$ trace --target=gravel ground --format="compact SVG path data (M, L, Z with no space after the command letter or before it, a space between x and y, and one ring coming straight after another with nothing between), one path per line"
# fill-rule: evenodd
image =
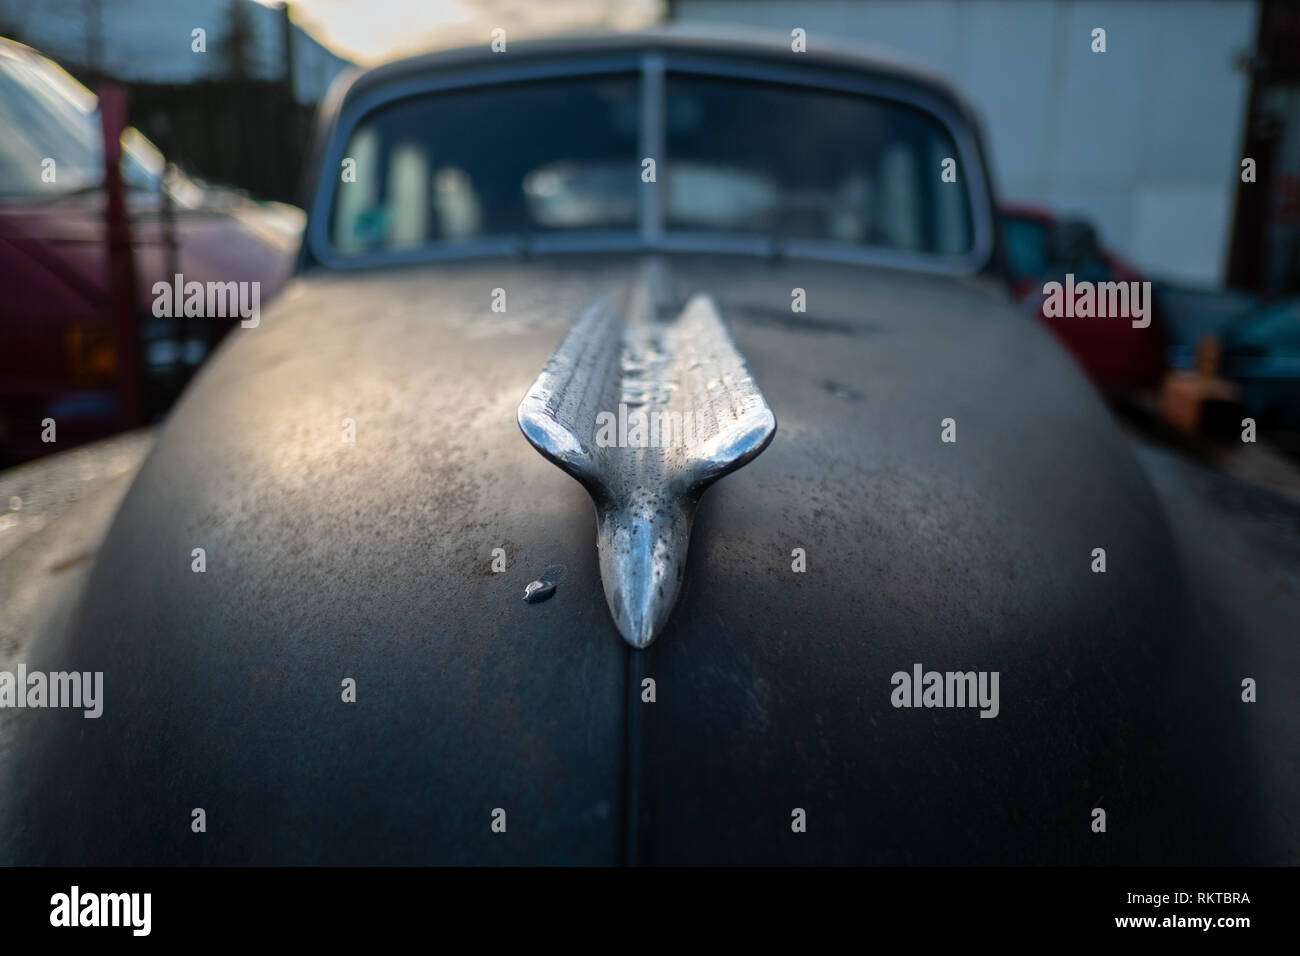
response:
M0 615L0 670L12 670L32 636L54 615L69 612L118 505L153 443L153 429L127 433L0 472Z
M1267 461L1268 487L1248 483L1188 461L1169 450L1135 440L1135 448L1165 508L1178 545L1190 595L1203 629L1210 635L1225 687L1237 694L1243 677L1257 680L1257 703L1239 705L1248 708L1246 747L1263 805L1269 807L1267 864L1300 864L1300 545L1300 502L1271 489L1283 477L1278 458ZM1205 767L1207 778L1217 773L1215 767ZM1259 464L1246 461L1240 468L1254 468Z

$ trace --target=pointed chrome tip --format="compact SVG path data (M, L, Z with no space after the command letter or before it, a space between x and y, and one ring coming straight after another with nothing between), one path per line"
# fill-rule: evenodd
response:
M654 640L659 635L651 620L639 615L625 614L615 616L615 623L621 635L626 643L639 650L645 650Z
M663 508L641 501L618 507L609 507L599 515L597 541L603 586L611 614L622 637L632 647L645 650L662 632L676 599L689 544L692 509L666 503Z

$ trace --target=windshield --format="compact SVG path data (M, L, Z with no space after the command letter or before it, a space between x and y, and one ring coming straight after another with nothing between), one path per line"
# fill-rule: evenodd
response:
M103 180L102 132L95 96L59 67L44 58L28 53L0 51L0 135L0 198L57 196L97 187ZM133 127L123 132L123 180L129 188L157 191L164 163L156 148Z
M662 153L652 171L640 152L643 103L638 75L568 78L472 88L406 98L365 115L348 137L334 184L328 233L335 251L345 254L404 249L476 239L584 232L635 234L641 225L643 191L651 174L661 190L663 228L669 235L718 234L817 241L949 256L972 251L970 201L962 176L943 182L944 160L958 155L946 128L931 115L899 102L800 86L670 73L665 82Z
M335 248L346 252L583 227L634 229L636 221L637 150L639 83L635 75L478 88L406 100L371 114L355 129L344 151L335 198L332 237ZM571 187L582 181L581 196Z
M925 113L888 101L842 93L707 77L668 77L666 117L668 159L666 225L668 229L736 232L833 241L928 253L961 254L971 249L967 195L961 182L941 182L943 159L957 155L945 128Z

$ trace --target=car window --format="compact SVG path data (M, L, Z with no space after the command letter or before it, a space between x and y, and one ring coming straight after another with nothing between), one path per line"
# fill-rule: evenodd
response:
M34 54L0 54L0 140L0 198L21 198L62 195L97 186L103 181L102 128L95 95L55 64ZM122 133L122 179L129 189L154 192L160 188L164 161L156 147L136 129L130 126Z
M337 176L329 176L328 239L336 253L360 254L491 237L521 237L569 231L638 231L646 170L640 150L643 101L638 74L562 78L474 87L407 97L374 109L346 133ZM816 240L940 255L965 255L973 246L970 197L959 169L954 183L942 181L944 162L958 154L945 125L927 113L899 102L815 88L669 72L664 85L663 152L655 172L668 233L700 233Z
M0 59L0 126L5 132L0 138L0 194L8 196L54 193L81 188L98 182L102 177L101 153L93 116L94 98L90 96L77 97L72 90L51 81L43 64L37 58L2 55ZM47 158L54 161L52 172L48 171Z
M1000 220L1002 241L1011 271L1015 278L1038 278L1048 273L1047 248L1047 224L1037 219L1019 216L1003 215Z
M472 89L408 99L370 114L352 131L345 148L331 216L331 243L341 252L407 248L431 242L576 229L633 229L637 220L639 81L635 75L543 81Z
M954 183L940 180L944 159L958 155L945 127L927 114L896 102L825 90L715 77L669 74L666 87L667 229L750 233L777 237L836 241L927 253L962 254L972 245L968 194L959 172Z

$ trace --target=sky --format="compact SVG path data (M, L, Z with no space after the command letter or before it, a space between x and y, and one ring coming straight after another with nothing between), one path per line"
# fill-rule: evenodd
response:
M490 42L493 28L505 28L507 41L550 34L605 29L634 29L661 22L667 0L291 0L293 18L329 48L359 63L368 64L433 49ZM273 6L276 0L257 0Z

